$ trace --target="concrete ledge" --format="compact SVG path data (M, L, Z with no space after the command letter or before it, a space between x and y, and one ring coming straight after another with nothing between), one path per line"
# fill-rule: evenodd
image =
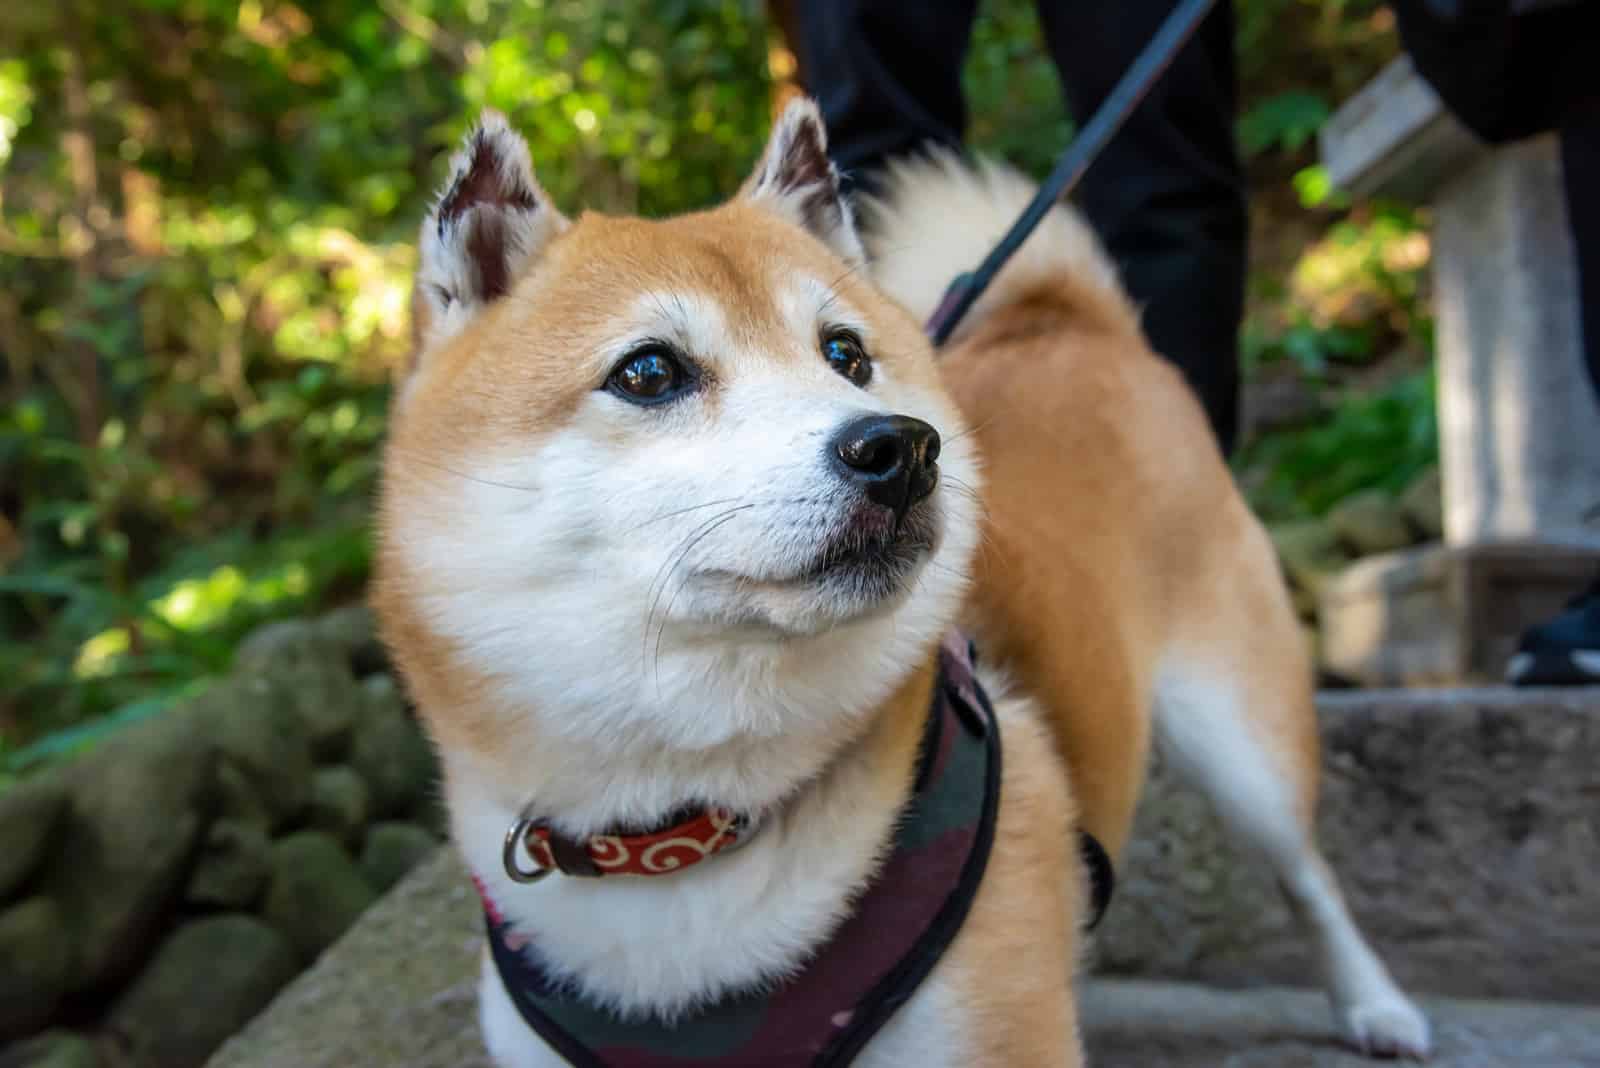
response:
M452 848L444 847L373 907L313 967L289 986L247 1029L227 1042L208 1063L207 1068L378 1068L493 1068L481 1043L476 1017L476 978L483 937L483 918L479 902Z
M1600 1004L1600 814L1594 800L1600 796L1600 695L1600 690L1568 692L1460 691L1355 693L1321 699L1327 773L1322 824L1324 843L1355 910L1402 981L1415 991ZM212 1059L209 1068L488 1068L475 1020L475 985L483 930L478 902L452 850L443 849L362 917L350 932ZM1308 983L1312 959L1265 872L1224 847L1203 802L1158 771L1099 947L1105 967L1150 976L1185 976L1229 984ZM1333 1046L1331 1018L1320 994L1275 991L1226 994L1164 984L1099 982L1085 986L1085 1025L1099 1063L1123 1065L1358 1066ZM1445 1068L1513 1064L1546 1067L1600 1062L1600 1013L1569 1007L1432 1005Z
M1600 688L1564 691L1463 690L1350 692L1320 698L1325 769L1320 825L1322 848L1343 882L1350 907L1402 983L1411 989L1461 997L1505 997L1600 1004L1600 805ZM1119 887L1096 946L1103 972L1238 984L1306 985L1316 963L1263 863L1229 846L1204 800L1158 769L1143 802Z
M1600 571L1600 549L1524 540L1477 544L1452 549L1438 544L1371 556L1352 565L1324 586L1319 605L1322 662L1331 670L1367 686L1428 686L1499 682L1524 629L1550 619Z
M1128 1068L1369 1068L1374 1062L1344 1049L1334 1039L1328 1002L1319 992L1277 988L1225 991L1185 984L1100 980L1090 984L1080 1000L1090 1063ZM1600 1063L1600 1009L1522 1003L1423 999L1423 1008L1433 1027L1434 1052L1428 1063L1433 1068L1565 1068Z
M1438 188L1488 152L1483 143L1448 112L1436 93L1415 70L1410 59L1402 55L1335 111L1319 132L1320 155L1334 186L1358 196L1381 196L1413 202L1426 202Z

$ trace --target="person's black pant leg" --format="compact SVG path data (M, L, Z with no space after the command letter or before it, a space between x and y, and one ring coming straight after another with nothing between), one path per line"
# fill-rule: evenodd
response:
M1087 172L1076 199L1119 266L1127 290L1144 310L1143 323L1154 348L1181 368L1200 397L1225 452L1231 450L1237 431L1239 378L1238 343L1245 291L1248 229L1244 183L1234 139L1236 100L1232 7L1226 1L1206 21L1132 117ZM1041 0L1038 7L1050 51L1062 78L1073 115L1080 124L1088 120L1176 4L1174 0Z
M1576 253L1582 339L1592 384L1600 401L1600 115L1590 115L1565 127L1560 134L1567 207Z
M1078 200L1122 270L1129 291L1145 310L1144 322L1155 348L1179 366L1199 394L1224 449L1231 448L1236 431L1238 379L1237 338L1243 302L1247 231L1242 179L1233 142L1235 100L1231 7L1225 4L1207 22L1083 180ZM932 142L960 147L966 119L960 76L975 11L975 0L910 5L888 0L808 0L799 5L800 40L795 43L802 83L818 101L829 129L830 154L848 178L867 179L882 160ZM1074 114L1085 122L1170 11L1174 0L1054 0L1039 5L1045 32Z
M913 4L890 0L799 0L798 11L799 40L793 43L800 68L800 79L807 92L817 100L828 130L830 155L848 182L871 182L872 173L888 158L917 149L930 141L960 149L966 121L961 75L976 8L976 0L942 0Z

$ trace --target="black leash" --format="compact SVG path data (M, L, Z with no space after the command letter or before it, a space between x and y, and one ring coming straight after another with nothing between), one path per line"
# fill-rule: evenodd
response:
M935 345L942 345L1006 263L1051 208L1076 185L1090 165L1167 68L1213 6L1216 0L1182 0L1128 69L1106 100L1064 151L1044 183L1008 232L976 269L958 276L949 286L925 328Z

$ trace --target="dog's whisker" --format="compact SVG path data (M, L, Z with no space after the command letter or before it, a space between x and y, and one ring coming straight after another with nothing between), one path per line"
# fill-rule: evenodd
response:
M656 634L653 663L653 677L656 686L659 692L659 673L661 644L672 606L687 581L687 577L677 585L662 612L661 618L656 630ZM677 561L673 566L673 573L685 562L696 547L717 530L737 517L737 513L753 506L748 506L723 514L713 525L699 534L693 541L679 556ZM671 571L666 584L671 584Z
M624 534L632 533L647 526L696 511L741 500L739 497L726 497L668 511L654 516L624 530ZM751 502L752 507L759 502Z
M501 482L474 476L439 462L411 453L396 453L390 454L397 457L404 463L412 463L435 469L476 484L524 492L538 492L538 487Z
M686 553L692 550L702 537L728 518L756 507L754 503L746 503L727 510L700 523L671 551L647 589L646 594L650 599L650 606L646 615L642 640L648 647L650 630L661 600L670 584L673 571L678 567ZM646 657L645 652L641 650L642 659Z
M1003 409L994 413L979 423L968 427L962 431L944 440L945 445L953 444L976 434L991 425L1005 413Z

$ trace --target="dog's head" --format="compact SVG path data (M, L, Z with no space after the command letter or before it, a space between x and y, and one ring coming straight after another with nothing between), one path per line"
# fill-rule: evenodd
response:
M586 214L569 223L538 188L523 140L492 114L470 136L422 233L416 297L418 357L394 407L385 474L379 608L401 664L441 739L512 753L569 744L616 751L703 751L742 740L840 731L840 718L881 702L955 619L979 530L976 460L918 323L874 288L812 104L800 101L784 113L756 170L734 200L711 211L659 221Z

